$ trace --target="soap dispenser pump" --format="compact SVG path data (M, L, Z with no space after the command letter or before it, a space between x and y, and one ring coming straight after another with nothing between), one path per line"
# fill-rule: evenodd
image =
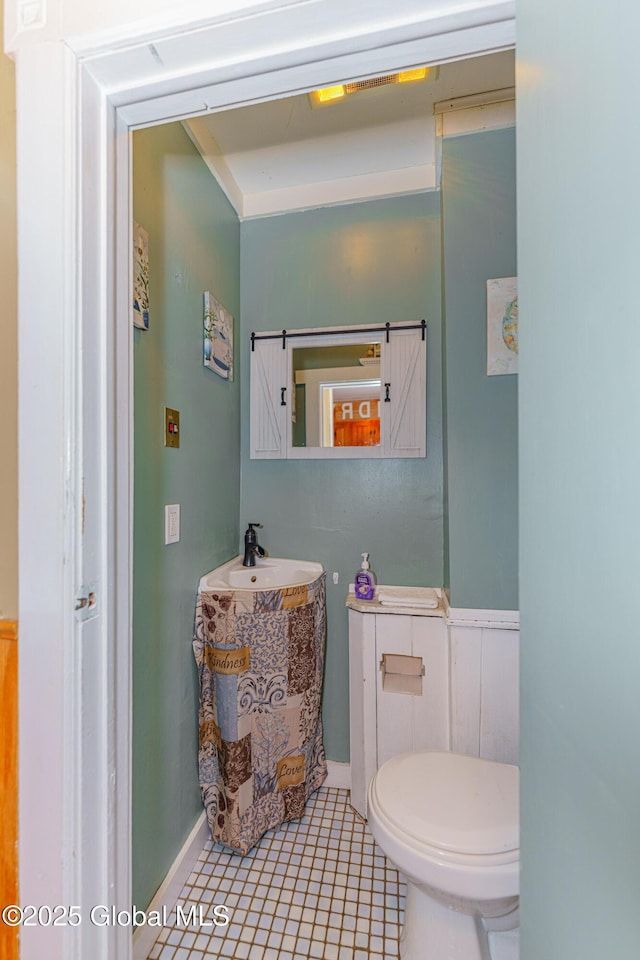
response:
M356 598L362 600L373 600L375 595L375 587L376 581L375 576L370 569L369 558L369 553L365 552L362 555L361 569L356 573L354 588Z

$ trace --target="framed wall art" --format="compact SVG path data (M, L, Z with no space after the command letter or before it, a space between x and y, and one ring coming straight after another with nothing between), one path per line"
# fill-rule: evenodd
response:
M203 357L204 365L225 379L233 381L233 334L234 320L232 316L208 290L204 295Z
M517 277L487 279L487 375L517 374L518 370L518 310Z
M133 225L133 300L132 309L133 323L135 327L145 330L149 330L149 259L148 232L134 220Z

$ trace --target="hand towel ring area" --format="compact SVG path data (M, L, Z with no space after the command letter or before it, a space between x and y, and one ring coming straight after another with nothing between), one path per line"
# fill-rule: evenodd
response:
M425 457L426 453L426 406L427 320L422 320L367 326L331 327L251 333L250 361L251 459L340 459Z

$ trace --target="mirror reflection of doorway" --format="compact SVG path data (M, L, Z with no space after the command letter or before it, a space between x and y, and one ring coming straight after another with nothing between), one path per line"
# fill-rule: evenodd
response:
M366 380L326 384L322 384L322 430L323 446L375 446L380 444L380 380Z
M295 400L292 412L293 426L293 446L321 447L356 446L380 446L380 397L381 383L378 375L380 368L380 342L297 348L293 351L293 383Z

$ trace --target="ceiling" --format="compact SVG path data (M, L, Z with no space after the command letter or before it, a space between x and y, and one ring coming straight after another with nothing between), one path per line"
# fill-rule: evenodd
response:
M242 219L323 205L408 193L436 187L436 121L433 104L455 100L445 108L455 109L468 103L457 99L492 91L501 91L514 86L514 51L503 52L440 65L436 80L384 85L355 93L335 103L314 108L306 94L215 113L185 122L185 128Z

